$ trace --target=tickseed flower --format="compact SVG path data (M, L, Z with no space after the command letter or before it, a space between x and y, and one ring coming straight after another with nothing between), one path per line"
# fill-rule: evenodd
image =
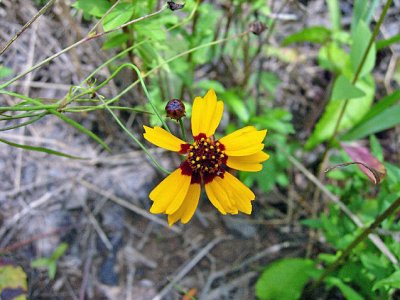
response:
M192 217L198 205L202 183L210 201L221 214L236 214L240 211L246 214L251 214L252 208L251 201L255 199L254 193L239 180L227 171L227 167L238 170L256 172L262 169L262 162L268 159L269 155L262 151L264 147L263 141L268 130L257 130L252 126L248 126L233 132L218 140L213 137L222 117L224 105L222 101L218 101L214 90L209 90L204 98L196 96L192 108L191 126L193 137L193 143L187 143L158 126L152 128L145 126L144 138L148 141L159 147L182 154L186 156L179 168L166 177L160 184L153 189L149 196L153 203L149 212L156 214L163 213L168 215L168 224L172 225L179 220L183 223L187 223Z

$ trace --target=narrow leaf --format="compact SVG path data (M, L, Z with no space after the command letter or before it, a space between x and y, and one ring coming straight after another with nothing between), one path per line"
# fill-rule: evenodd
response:
M111 152L110 148L108 146L102 139L92 132L81 125L77 122L69 118L63 114L53 109L52 108L49 112L57 116L65 122L71 125L83 133L87 135L93 139L101 145L108 151Z
M38 147L20 144L14 143L0 138L0 142L4 143L10 146L18 148L21 148L25 150L35 151L39 152L43 152L48 154L60 156L69 158L74 159L88 159L67 154L57 151L53 150L43 147Z

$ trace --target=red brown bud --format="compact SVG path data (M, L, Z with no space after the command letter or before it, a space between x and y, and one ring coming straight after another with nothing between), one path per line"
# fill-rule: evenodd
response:
M169 117L178 121L180 119L184 116L185 116L185 106L181 100L177 99L171 99L167 104L165 108L168 117Z

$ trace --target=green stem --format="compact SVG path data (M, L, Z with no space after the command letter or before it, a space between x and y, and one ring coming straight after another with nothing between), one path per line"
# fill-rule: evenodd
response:
M154 165L156 167L161 171L167 174L171 173L170 172L161 166L142 143L126 128L115 114L109 107L106 102L102 99L101 95L99 98L103 103L105 107L113 117L117 123L132 139L146 154Z
M375 220L368 228L364 229L342 253L336 260L336 261L331 264L318 279L310 288L312 290L314 289L335 270L338 266L342 264L346 258L350 255L353 249L359 244L367 238L370 233L377 228L380 224L397 210L400 206L400 198L399 198L389 206L382 214L378 216Z
M357 68L355 75L352 81L352 85L356 84L359 78L362 68L363 67L368 55L371 48L376 38L379 33L380 28L383 22L389 8L392 2L392 0L388 0L385 5L378 21L375 27L372 35L370 39L367 47L365 53L364 51L362 59L361 61ZM335 126L334 131L328 143L328 149L330 145L335 138L338 133L339 127L349 102L349 98L348 100L347 98L340 112L339 117L336 122Z
M182 118L180 118L179 121L180 126L181 130L182 137L185 142L187 142L187 139L185 130Z

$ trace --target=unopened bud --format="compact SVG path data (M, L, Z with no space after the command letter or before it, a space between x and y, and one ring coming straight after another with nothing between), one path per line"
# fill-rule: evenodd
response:
M185 106L181 100L177 99L171 99L167 104L165 108L167 115L169 118L174 119L178 121L180 119L184 116L185 116Z
M180 4L176 3L173 1L167 1L168 8L173 11L182 9L184 6L184 4Z
M256 21L252 23L251 23L249 28L252 33L256 35L260 35L266 28L266 25L260 21Z

